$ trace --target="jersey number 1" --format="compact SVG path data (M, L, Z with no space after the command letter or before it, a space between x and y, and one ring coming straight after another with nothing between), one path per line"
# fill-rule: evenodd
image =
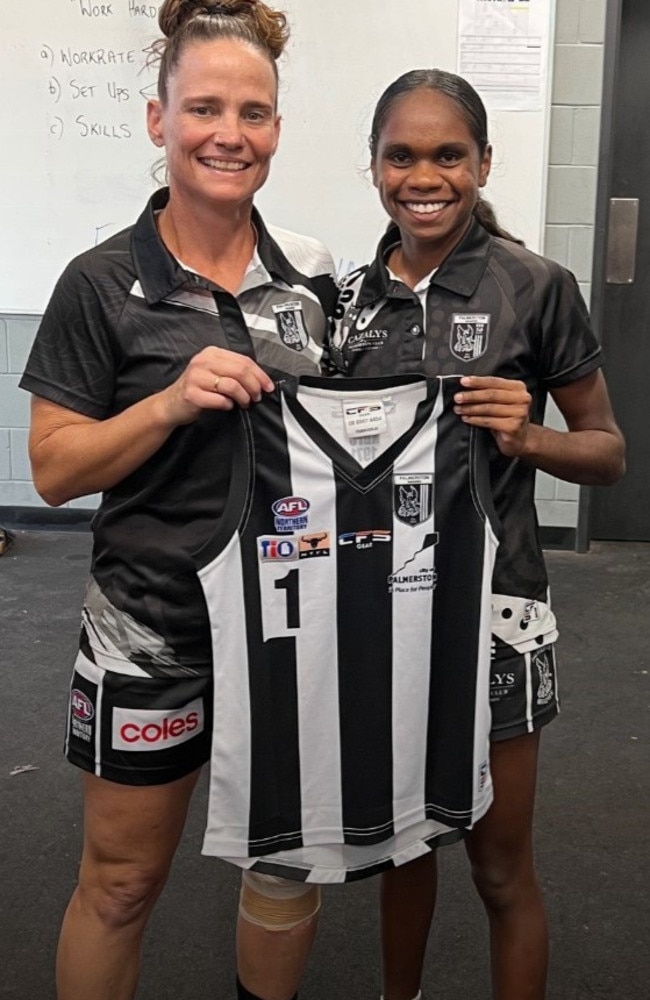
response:
M293 568L286 576L275 581L274 586L276 590L286 590L286 627L289 629L300 629L299 583L299 571Z

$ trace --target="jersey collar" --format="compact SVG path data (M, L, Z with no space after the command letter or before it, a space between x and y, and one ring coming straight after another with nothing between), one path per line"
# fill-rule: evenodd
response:
M485 271L491 246L491 237L477 220L473 220L467 232L459 243L433 274L430 284L444 288L453 293L469 299L474 293ZM398 244L399 238L396 226L390 226L379 244L376 256L369 266L363 281L357 302L359 309L370 305L385 297L400 296L411 293L403 284L392 279L386 266L385 261L388 251Z
M150 306L164 299L188 283L188 274L167 249L160 238L155 221L155 216L169 201L169 188L163 188L154 193L132 230L132 252L136 270L146 300ZM257 253L261 262L271 277L291 286L300 282L300 275L289 262L278 245L269 234L257 209L253 207L252 220L258 234ZM192 279L212 290L222 290L216 285L197 276Z

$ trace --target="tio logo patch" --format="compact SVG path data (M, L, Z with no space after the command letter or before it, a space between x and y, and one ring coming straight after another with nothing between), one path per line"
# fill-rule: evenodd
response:
M258 549L258 554L260 562L277 562L297 560L299 552L296 542L293 538L289 538L285 536L274 536L268 535L257 537Z

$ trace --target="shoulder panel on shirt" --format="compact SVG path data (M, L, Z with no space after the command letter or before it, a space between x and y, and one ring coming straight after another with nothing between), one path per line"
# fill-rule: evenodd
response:
M130 228L111 237L103 243L79 255L69 263L58 280L43 316L20 383L22 388L60 405L95 419L105 418L113 395L114 374L119 350L115 341L116 331L135 280L135 275L130 250Z
M292 266L306 276L311 277L323 274L333 275L335 270L333 258L325 246L317 239L299 234L273 225L268 225L267 229L269 234L276 242Z

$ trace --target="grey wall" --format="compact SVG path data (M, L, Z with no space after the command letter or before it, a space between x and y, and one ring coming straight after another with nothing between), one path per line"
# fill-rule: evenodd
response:
M0 506L9 505L25 506L34 504L43 505L32 486L27 453L27 432L29 412L29 396L17 387L19 376L23 369L37 326L36 318L9 316L0 316Z
M575 274L586 301L590 301L597 177L597 168L603 70L606 0L557 0L545 240L544 253L566 266ZM545 525L575 527L577 523L579 488L539 472L537 477L536 496L540 522ZM552 403L547 414L547 424L559 428L565 425Z

